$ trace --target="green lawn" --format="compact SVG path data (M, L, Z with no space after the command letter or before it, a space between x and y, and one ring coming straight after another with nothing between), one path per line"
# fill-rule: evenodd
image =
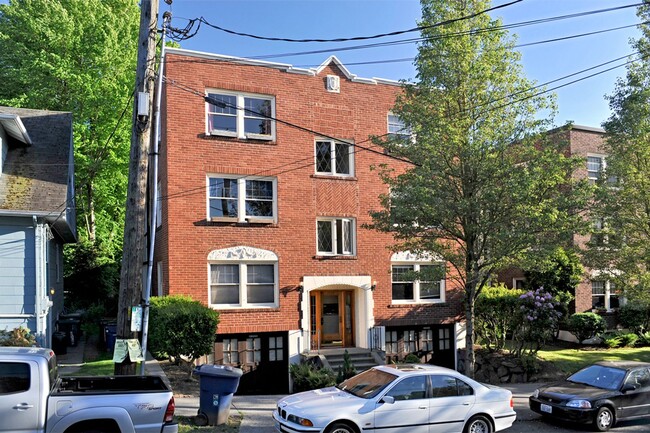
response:
M568 349L564 348L550 348L538 351L538 356L543 359L554 363L558 368L567 373L573 373L581 368L597 361L606 360L632 360L637 361L650 362L650 347L646 347L630 348L626 347L614 349L594 348Z

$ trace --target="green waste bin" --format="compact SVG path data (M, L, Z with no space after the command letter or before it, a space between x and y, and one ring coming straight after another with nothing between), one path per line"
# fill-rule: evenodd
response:
M199 425L218 425L225 424L228 420L231 402L234 394L238 387L240 379L243 373L241 369L228 366L205 364L195 368L194 372L199 378L200 387L199 406L199 410L195 422Z

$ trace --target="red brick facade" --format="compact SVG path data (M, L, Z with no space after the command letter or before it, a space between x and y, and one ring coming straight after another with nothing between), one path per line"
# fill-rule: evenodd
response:
M387 117L401 88L397 83L357 78L335 59L315 70L296 69L289 66L252 61L228 61L218 56L173 49L168 51L166 62L160 164L162 223L157 235L156 258L164 270L163 287L164 294L184 294L208 304L210 281L208 256L213 252L243 247L261 250L277 256L278 302L274 307L220 309L219 335L291 331L300 332L304 341L296 350L308 349L310 323L309 290L317 291L323 287L340 290L354 290L354 327L430 325L456 322L461 312L462 296L448 286L442 303L396 304L392 301L390 235L366 229L363 225L371 222L369 211L380 207L378 196L388 191L373 168L386 163L400 170L404 164L388 157L368 137L387 133ZM272 223L212 221L207 217L206 177L213 174L275 178L277 187L277 220ZM273 97L276 121L274 140L243 139L207 134L206 105L202 95L209 89ZM317 221L319 217L351 218L355 221L356 249L355 254L331 256L317 254ZM346 177L315 174L315 142L318 138L343 140L355 143L353 174ZM355 329L353 345L368 346L367 329ZM340 77L340 92L331 92L326 89L328 74Z
M590 156L598 157L605 161L606 156L602 147L604 139L604 129L573 125L570 129L555 131L550 132L555 134L558 140L563 140L569 143L569 154L584 159L584 164L574 172L574 177L578 179L583 179L588 178L587 159ZM584 312L592 310L592 280L597 279L598 271L586 268L581 281L576 288L575 297L575 312ZM521 269L511 268L499 274L499 280L505 283L508 287L512 287L513 279L518 278L524 278ZM573 237L574 244L580 248L584 248L589 240L591 235L583 235L575 234Z

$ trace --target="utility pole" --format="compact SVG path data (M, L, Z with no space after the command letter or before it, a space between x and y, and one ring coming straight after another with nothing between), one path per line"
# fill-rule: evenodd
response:
M153 65L155 55L159 4L158 0L141 0L141 13L135 86L135 93L126 208L122 264L120 277L116 341L116 346L121 341L137 338L137 332L131 328L131 307L140 305L142 301L143 275L146 258L146 247L147 180L151 127L152 98L154 86ZM131 362L128 354L122 362L115 363L115 375L135 375L135 363Z

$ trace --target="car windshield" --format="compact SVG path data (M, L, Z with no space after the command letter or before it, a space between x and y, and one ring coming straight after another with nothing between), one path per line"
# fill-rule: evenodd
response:
M604 389L613 390L619 389L624 378L626 370L598 365L592 365L581 370L570 376L567 380L571 382L584 384Z
M374 369L370 369L344 381L337 386L338 389L348 392L360 398L369 399L375 396L384 389L397 378L397 376L386 372Z

